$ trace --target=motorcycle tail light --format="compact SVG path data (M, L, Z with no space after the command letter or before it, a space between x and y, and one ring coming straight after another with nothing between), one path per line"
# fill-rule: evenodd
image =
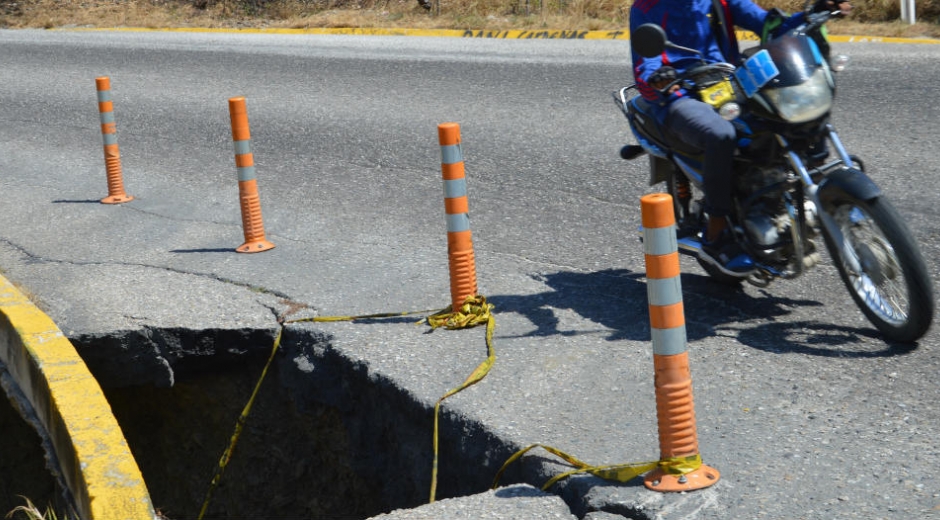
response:
M718 112L721 117L726 120L730 121L736 119L740 116L741 112L741 108L739 104L735 102L730 102L721 106Z

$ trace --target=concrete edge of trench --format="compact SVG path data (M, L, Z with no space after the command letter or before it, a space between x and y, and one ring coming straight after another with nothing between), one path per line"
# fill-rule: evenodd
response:
M0 384L13 405L42 438L49 470L59 482L76 515L83 519L158 519L141 472L99 383L73 345L56 324L10 281L0 274ZM410 508L401 508L371 518L386 520L415 520L453 518L574 519L578 518L563 498L519 481L544 479L546 468L530 468L536 471L508 471L506 481L515 481L497 489L484 491L492 474L488 467L477 476L449 489L451 497ZM352 385L361 389L363 384L373 387L371 400L381 400L396 392L399 403L388 409L392 415L403 406L424 417L415 421L413 431L423 430L430 409L402 389L390 389L393 383L366 371L330 348L330 335L314 330L295 330L292 334L289 327L283 344L289 351L285 359L296 354L296 349L316 349L334 375L314 384L320 388L350 388L336 382L336 378L361 376L363 380ZM448 416L442 418L442 450L452 437L470 430L480 441L462 456L469 459L483 452L494 452L493 461L514 449L486 432L482 425L467 424L466 417ZM324 400L349 409L348 396L331 390ZM414 467L409 471L423 475L408 478L414 488L426 485L424 468ZM595 512L584 517L590 519L606 518L605 513ZM404 491L393 487L385 493L398 493ZM422 453L417 457L423 462L430 454ZM411 496L423 492L410 489Z
M0 275L0 376L4 388L14 405L47 443L47 460L51 470L68 492L77 514L84 519L120 518L153 519L156 515L140 471L100 386L74 348L56 324L7 279Z

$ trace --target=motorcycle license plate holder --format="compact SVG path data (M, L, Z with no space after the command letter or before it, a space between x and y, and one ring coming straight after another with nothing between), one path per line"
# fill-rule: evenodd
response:
M765 48L748 59L739 67L735 71L735 76L746 95L750 99L761 88L780 74L779 70L773 62L769 52Z

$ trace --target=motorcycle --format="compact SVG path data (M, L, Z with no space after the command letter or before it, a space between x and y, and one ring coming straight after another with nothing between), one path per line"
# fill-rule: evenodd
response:
M821 260L814 239L821 235L844 283L858 307L889 342L914 342L928 331L934 312L932 285L922 256L909 228L866 171L861 159L848 153L829 119L835 92L834 71L844 67L845 57L829 57L812 38L835 12L807 13L802 23L786 33L743 51L741 64L705 63L684 72L672 84L680 84L734 124L738 139L733 172L734 213L729 216L735 238L755 262L755 269L743 279L755 286L765 287L777 279L795 279ZM703 201L702 152L686 145L657 123L652 105L641 96L635 83L614 93L615 101L627 119L638 144L623 146L621 156L628 161L647 154L650 161L650 187L664 182L674 203L679 251L697 256L706 219ZM659 56L666 48L702 55L698 51L671 44L660 26L647 23L633 32L630 43L641 57ZM700 258L699 263L712 278L726 284L742 284L742 277L733 277ZM819 143L826 142L834 152L833 159L818 156Z

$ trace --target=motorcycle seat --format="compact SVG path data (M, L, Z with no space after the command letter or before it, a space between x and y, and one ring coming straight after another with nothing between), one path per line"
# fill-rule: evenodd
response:
M704 151L687 144L672 132L664 125L660 125L655 116L655 108L653 104L638 95L628 102L628 108L631 118L641 133L659 147L676 152L682 155L698 158L702 156Z

